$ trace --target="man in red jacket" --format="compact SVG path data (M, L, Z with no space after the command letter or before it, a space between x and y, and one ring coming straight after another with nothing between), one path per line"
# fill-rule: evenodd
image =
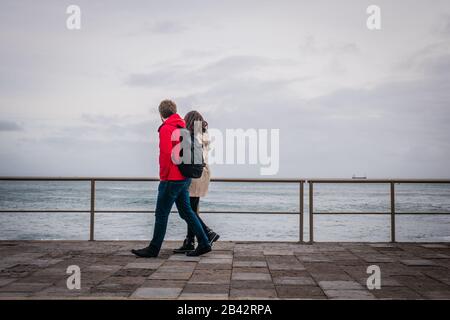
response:
M132 253L140 257L157 257L164 239L167 227L168 219L171 209L175 203L181 218L185 220L192 229L197 237L199 244L195 250L187 253L190 256L199 256L212 250L208 238L197 217L191 208L188 189L192 179L183 176L171 156L179 154L179 128L185 128L185 122L177 113L176 104L170 100L165 100L160 103L159 108L160 115L163 123L159 128L159 150L160 182L158 190L153 237L148 247L136 250L132 249Z

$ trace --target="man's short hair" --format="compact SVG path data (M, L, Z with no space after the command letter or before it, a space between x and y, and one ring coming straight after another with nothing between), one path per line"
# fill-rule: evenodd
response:
M175 103L171 100L167 100L169 99L162 101L159 106L159 112L163 118L167 118L173 114L177 113L177 107Z

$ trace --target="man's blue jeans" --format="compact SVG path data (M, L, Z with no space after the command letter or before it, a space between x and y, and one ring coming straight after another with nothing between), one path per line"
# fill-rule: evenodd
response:
M175 203L181 218L185 220L188 225L194 232L199 242L199 246L202 247L209 246L209 241L196 215L192 209L190 203L189 193L188 189L191 182L190 178L178 181L161 181L158 187L158 193L155 214L154 232L150 245L151 249L155 251L156 255L160 251L166 232L169 215L174 203Z

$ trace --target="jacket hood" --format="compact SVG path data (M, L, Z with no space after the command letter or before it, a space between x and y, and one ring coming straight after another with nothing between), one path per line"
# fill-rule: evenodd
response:
M185 122L178 114L174 114L170 116L169 116L158 129L158 131L160 130L162 126L167 125L174 126L172 127L179 128L185 128Z

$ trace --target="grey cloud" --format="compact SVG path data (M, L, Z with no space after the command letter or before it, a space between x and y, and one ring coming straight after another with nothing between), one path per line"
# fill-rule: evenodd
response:
M111 140L103 141L83 139L78 137L54 137L44 141L24 141L19 144L8 145L9 153L3 153L0 158L0 175L39 175L58 176L82 175L91 176L101 175L108 176L153 176L157 175L157 159L154 155L154 151L158 146L148 140L144 142L134 141L119 142Z
M436 26L435 31L440 34L447 38L450 37L450 15L445 15L440 19L439 19Z
M223 58L215 62L209 64L204 67L200 70L203 73L208 74L212 74L217 75L223 73L240 73L255 69L256 68L261 68L273 64L274 60L267 58L259 56L251 56L239 55L237 56L231 56Z
M316 39L316 38L310 35L301 42L299 46L299 50L302 55L315 55L319 54L324 55L331 55L335 56L344 55L352 55L357 54L361 51L355 43L348 42L320 44Z
M316 38L312 36L307 36L299 46L299 54L303 61L316 60L319 56L325 69L323 70L336 75L343 75L348 71L346 66L349 62L360 54L360 50L357 44L349 42L328 42L323 44L316 40Z
M130 86L142 87L161 86L166 86L181 80L181 77L185 78L187 76L187 72L184 66L168 66L164 68L158 67L155 71L147 73L136 73L132 74L126 79L125 83Z
M69 137L73 136L90 137L93 139L101 139L110 138L115 140L113 141L141 141L149 138L151 133L156 131L158 125L150 114L144 117L133 115L118 115L96 114L84 114L80 117L83 123L81 125L61 128L59 135Z
M129 32L123 34L126 36L139 36L151 34L165 36L173 34L178 34L187 31L188 27L185 25L175 21L159 21L149 25L142 26L136 30Z
M448 82L450 79L450 44L448 47L448 52L440 54L429 58L424 61L422 61L421 66L426 76L431 76L439 79L443 81L447 81L447 83L436 83L439 87L448 86Z
M81 115L81 120L89 124L100 125L123 124L125 124L131 121L135 120L136 117L132 115L125 115L103 114L91 114L85 113Z
M172 21L162 21L155 23L150 29L151 32L165 34L178 33L186 30L188 28L187 27L179 23Z
M150 87L187 85L212 84L228 80L230 78L235 79L258 69L262 69L269 66L280 65L288 66L291 61L280 59L272 59L260 56L228 56L215 61L198 66L195 65L191 66L177 64L156 66L154 71L146 73L136 73L132 74L126 79L125 83L131 86L139 86Z
M438 123L442 124L441 132L448 132L443 122L450 120L450 108L448 104L450 100L450 46L446 44L429 46L412 55L408 62L402 65L404 70L420 71L420 77L398 81L392 80L371 89L347 89L339 90L329 95L317 98L308 102L329 115L349 115L356 119L364 117L370 118L374 116L386 117L385 123L393 119L399 122L399 128L408 120L414 119L419 122L433 119L434 124L429 124L432 128ZM424 128L411 126L410 130L421 130Z
M440 42L436 42L428 45L407 57L398 65L399 71L416 71L424 73L426 75L436 75L436 72L439 72L440 67L448 61L450 54L450 43L447 41L442 41Z
M0 120L0 131L18 131L22 130L22 127L16 123L11 121L6 121Z

